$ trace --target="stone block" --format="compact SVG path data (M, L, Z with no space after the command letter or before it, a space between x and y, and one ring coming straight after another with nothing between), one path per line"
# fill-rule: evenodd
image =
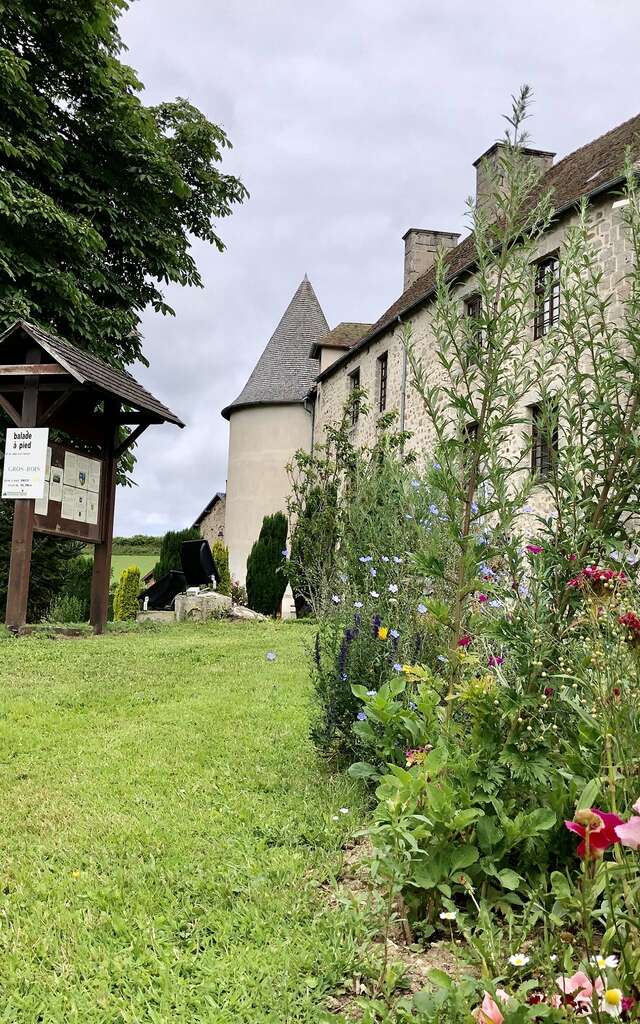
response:
M170 624L175 623L176 619L175 612L163 610L149 610L137 612L136 622L152 622L164 624Z
M230 613L232 606L231 597L220 594L214 591L205 591L195 595L183 594L178 595L175 600L175 616L177 621L201 622L225 617Z

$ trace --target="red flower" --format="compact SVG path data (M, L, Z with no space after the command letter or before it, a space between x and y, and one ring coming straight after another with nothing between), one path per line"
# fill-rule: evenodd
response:
M472 642L473 639L471 635L467 633L460 637L458 641L458 646L464 648L468 647Z
M555 691L553 687L548 686L544 688L544 696L549 698L553 695Z
M576 817L580 816L583 821L564 821L567 829L579 835L583 840L578 846L576 851L579 857L585 858L587 847L586 837L588 832L590 856L597 856L619 840L615 830L617 826L625 823L618 815L604 812L597 808L591 808L591 810L582 810L577 812Z

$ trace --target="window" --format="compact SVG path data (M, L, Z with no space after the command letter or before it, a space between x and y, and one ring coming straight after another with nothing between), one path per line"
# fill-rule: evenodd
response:
M353 397L353 392L360 388L360 368L358 368L349 375L349 383L350 397ZM351 421L353 427L356 424L359 416L359 399L352 400L351 411Z
M388 359L388 353L386 352L381 355L377 358L378 378L378 404L379 412L384 412L386 408L387 400Z
M531 423L531 471L540 480L546 480L550 475L554 453L557 453L559 441L557 415L553 410L545 409L539 405L534 405L530 407Z
M535 283L535 304L534 337L539 338L545 335L559 321L560 299L559 263L558 256L553 255L538 262L536 266Z
M472 338L477 348L481 348L483 343L484 334L480 322L482 314L482 300L480 295L474 295L465 302L465 315L472 320L476 321L477 325L472 331Z

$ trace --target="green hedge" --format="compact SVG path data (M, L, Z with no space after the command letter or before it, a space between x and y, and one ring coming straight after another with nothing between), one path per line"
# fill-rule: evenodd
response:
M135 620L139 608L138 595L140 591L140 569L136 566L131 566L122 572L115 591L113 606L113 615L114 621L126 621Z
M246 585L248 606L255 611L274 616L279 611L287 582L287 576L285 571L286 561L283 553L286 543L288 523L282 511L272 515L264 517L259 537L253 546L247 561L247 574Z

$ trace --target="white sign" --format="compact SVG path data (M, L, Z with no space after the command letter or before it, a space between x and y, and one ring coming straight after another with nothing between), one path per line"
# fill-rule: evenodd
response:
M7 429L2 488L2 497L12 499L43 499L45 490L47 466L48 428L19 427Z

